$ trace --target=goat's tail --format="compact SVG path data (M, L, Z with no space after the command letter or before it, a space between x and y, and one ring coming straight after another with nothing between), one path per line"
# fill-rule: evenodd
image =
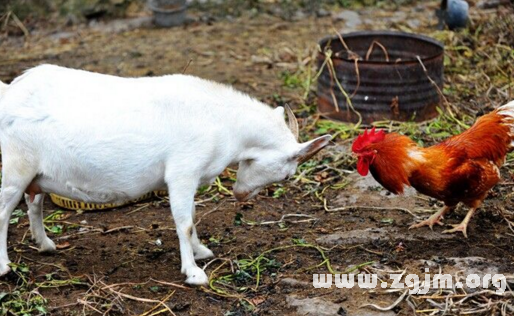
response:
M4 83L1 80L0 83L0 98L1 100L6 91L8 87L8 85Z

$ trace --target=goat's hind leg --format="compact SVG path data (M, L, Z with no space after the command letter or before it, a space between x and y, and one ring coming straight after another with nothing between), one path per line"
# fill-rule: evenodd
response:
M11 186L5 185L5 176L4 181L0 194L0 275L3 275L10 271L9 265L10 261L8 257L7 246L7 242L8 228L10 219L12 212L18 204L21 199L24 189L19 186Z
M28 160L27 155L23 154L15 147L9 146L8 142L2 142L3 163L2 168L2 179L0 195L0 276L10 271L7 247L7 238L10 218L13 210L15 209L22 197L24 192L37 174L37 170L34 163Z
M42 193L34 196L32 202L29 194L25 194L25 200L28 206L28 213L30 224L30 228L32 239L36 242L39 247L39 252L55 252L56 248L54 243L46 234L43 222L43 204L45 195Z
M12 212L18 204L22 197L24 191L30 182L30 178L26 179L12 175L11 171L5 172L8 167L4 163L2 173L3 173L2 186L0 193L0 275L3 275L10 271L8 254L7 249L7 240L9 223Z

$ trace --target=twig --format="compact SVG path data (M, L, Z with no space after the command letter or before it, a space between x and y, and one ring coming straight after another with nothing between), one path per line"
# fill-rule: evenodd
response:
M353 128L357 129L360 125L362 122L362 117L360 113L356 110L355 109L351 100L347 92L346 92L336 76L336 73L332 59L331 53L327 52L326 51L325 56L325 57L327 61L327 65L329 66L329 72L331 72L333 76L337 86L346 99L347 106L358 116L358 121ZM336 106L338 106L337 103Z
M215 199L220 197L220 194L217 193L212 196L206 199L200 200L199 201L195 201L195 205L198 206L202 205L203 206L202 204L206 202L209 202Z
M349 206L334 208L328 208L326 203L327 203L325 198L324 201L324 208L326 212L338 212L348 210L354 210L358 209L363 210L397 210L406 212L410 214L416 218L418 218L418 216L413 213L413 212L406 208L400 207L383 207L365 206L361 206L357 205Z
M293 217L303 217L310 218L305 220L289 221L291 223L300 223L314 221L318 220L319 219L315 217L310 215L302 214L284 214L279 221L270 221L260 222L259 225L267 225L274 224L283 223L286 218Z
M182 74L186 74L185 73L189 66L192 62L193 61L191 58L183 69Z
M203 218L210 214L211 214L219 209L224 204L226 200L223 200L215 207L210 211L207 212L201 216L195 224L196 225L197 225L201 222Z
M134 226L120 226L122 227L117 227L107 230L101 233L106 234L119 231L121 230L134 228Z
M358 62L361 58L358 54L350 50L350 49L344 40L344 39L341 34L337 31L333 25L332 26L333 31L337 34L337 35L340 41L348 53L348 59L353 60L354 60L356 74L357 76L357 82L356 87L353 92L350 96L350 98L353 98L356 94L358 90L360 87L360 74L358 66ZM335 53L336 55L337 57L337 53Z
M391 310L397 306L397 305L403 301L403 300L407 295L409 291L409 289L408 289L403 292L403 293L394 303L389 306L385 307L381 307L375 304L365 304L360 306L360 308L367 307L371 307L381 311L387 311Z
M24 34L25 38L25 40L28 40L30 34L26 27L24 25L21 21L15 14L15 13L11 11L10 13L11 13L12 18L17 26L21 29Z
M354 90L354 91L350 96L350 98L353 98L356 94L357 93L359 88L360 88L360 73L358 65L359 58L355 58L354 61L356 74L357 78L357 82L356 87Z
M386 49L382 44L377 41L373 41L370 46L367 52L365 60L369 60L369 58L373 50L373 47L376 45L380 47L384 53L385 54L386 62L389 62L389 57L388 53Z
M419 55L416 56L416 57L422 67L423 70L427 78L436 89L440 97L444 102L446 108L450 114L450 115L454 120L454 121L462 127L466 129L470 127L468 126L456 119L456 118L452 110L452 106L448 101L444 95L440 88L434 80L429 76L428 72Z
M149 203L145 203L145 204L125 214L128 215L129 215L141 210L149 206L151 204Z
M156 305L148 311L140 315L141 316L147 316L148 314L153 315L157 315L167 310L173 315L175 315L167 306L164 302L167 301L174 295L175 291L172 291L172 292L160 301L159 304ZM162 306L161 305L166 307L161 310L155 313L149 314L152 312L160 306Z
M91 305L90 304L89 302L81 299L77 299L77 303L81 304L89 308L90 308L100 314L104 314L103 313Z
M158 280L151 278L150 277L150 281L152 281L161 284L176 287L182 289L188 290L192 290L192 288L180 285L175 283L163 281Z
M113 290L115 289L109 288L108 289L108 290L122 297L124 297L128 299L140 302L151 303L157 303L162 305L171 313L169 314L175 315L171 309L165 304L162 301L158 300L142 298L134 296L120 292Z

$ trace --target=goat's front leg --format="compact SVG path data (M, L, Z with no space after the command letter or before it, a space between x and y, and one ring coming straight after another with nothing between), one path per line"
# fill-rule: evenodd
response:
M192 246L195 260L200 260L210 258L214 256L213 252L204 245L202 244L197 235L197 231L195 226L193 223L193 228L192 232L191 241ZM194 221L196 217L195 214L195 205L193 202L192 211L192 215Z
M34 196L34 199L31 203L30 195L25 193L25 200L28 206L28 214L30 225L30 229L32 238L36 243L39 247L40 252L56 252L56 247L54 243L46 234L43 222L43 204L45 195L41 193Z
M173 217L176 224L176 229L180 244L181 264L181 272L187 276L186 283L196 285L206 285L208 282L208 278L204 271L196 265L193 252L192 237L194 227L193 218L193 213L194 197L196 190L196 185L189 180L181 181L177 179L172 179L168 181L170 196L170 203Z

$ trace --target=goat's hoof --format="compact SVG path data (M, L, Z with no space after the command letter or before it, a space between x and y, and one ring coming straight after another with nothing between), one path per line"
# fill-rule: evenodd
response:
M187 276L186 283L192 285L199 285L197 286L203 285L207 285L209 280L206 274L201 268L197 267L194 267L187 269L186 274Z
M40 244L39 250L37 250L41 253L52 253L56 252L56 246L55 244L50 238L46 237Z
M7 259L5 260L0 260L0 276L2 276L6 274L11 271L11 269L9 265L7 264L12 263Z
M198 245L194 252L194 258L195 260L199 260L206 259L214 257L214 255L212 251L205 246L203 245Z

